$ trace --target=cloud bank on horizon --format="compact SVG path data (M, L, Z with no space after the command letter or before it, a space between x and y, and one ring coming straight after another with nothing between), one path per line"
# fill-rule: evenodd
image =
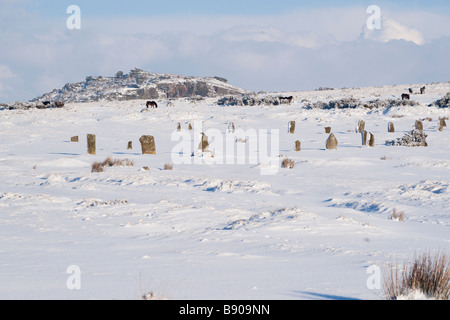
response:
M71 82L79 82L89 75L113 75L120 70L125 72L136 67L155 72L202 76L223 76L233 84L254 91L290 91L309 90L324 86L337 88L376 85L419 83L449 81L450 67L447 56L450 49L450 7L440 1L431 1L425 6L403 4L392 6L387 2L379 2L381 25L379 29L369 29L367 22L370 17L365 6L351 4L339 5L325 1L313 6L287 0L279 2L282 8L275 11L274 2L250 1L241 7L227 7L222 3L216 8L202 0L192 3L203 4L207 9L197 11L181 7L174 11L158 9L145 14L143 8L135 7L116 1L95 1L97 9L87 2L79 1L80 15L80 29L70 30L66 24L71 15L65 12L71 3L65 1L50 5L48 0L0 0L0 102L28 100Z

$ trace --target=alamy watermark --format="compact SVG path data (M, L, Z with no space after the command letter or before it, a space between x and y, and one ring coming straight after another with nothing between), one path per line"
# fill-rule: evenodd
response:
M81 28L81 10L79 6L75 5L71 5L67 8L66 13L71 15L66 19L66 25L69 30L80 30Z
M382 288L382 272L380 267L376 265L372 265L367 268L367 274L370 275L367 280L366 285L369 290L381 290Z
M203 123L200 121L195 121L192 131L184 130L175 131L171 137L171 141L177 143L172 150L172 163L177 164L218 165L243 165L247 164L259 166L262 175L274 175L278 173L280 165L280 133L278 129L246 129L248 130L239 129L235 130L230 127L225 134L217 129L213 129L203 130Z
M67 278L66 285L69 290L81 290L81 270L79 266L75 265L71 265L66 269L66 273L71 275Z
M381 28L381 8L376 5L372 5L367 8L367 14L371 14L371 15L367 20L366 25L369 30L380 30Z

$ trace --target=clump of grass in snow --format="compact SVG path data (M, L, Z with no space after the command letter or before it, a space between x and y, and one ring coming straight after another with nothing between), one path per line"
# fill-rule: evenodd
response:
M134 162L128 159L113 159L109 157L102 162L94 162L91 167L92 168L92 172L104 172L104 168L107 167L130 167L134 166Z
M405 212L403 211L397 211L397 209L394 209L390 218L391 220L400 221L398 222L403 222L405 220L406 216Z
M286 158L284 159L283 160L281 164L282 168L286 168L293 169L295 165L295 163L292 159Z
M450 262L447 255L439 252L433 256L429 253L416 257L411 265L396 266L390 267L385 276L384 286L385 296L387 300L414 300L419 299L442 300L449 300L450 296Z

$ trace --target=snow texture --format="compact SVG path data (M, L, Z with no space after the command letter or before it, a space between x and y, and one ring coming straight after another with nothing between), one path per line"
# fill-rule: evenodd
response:
M218 106L219 97L177 98L176 91L165 91L164 86L196 81L182 77L166 77L134 70L130 75L118 74L117 78L95 78L57 90L38 99L65 102L64 108L0 109L0 299L333 299L383 299L382 288L368 287L369 268L406 260L421 252L440 250L448 254L450 218L450 130L439 131L439 118L448 116L448 109L432 105L450 91L450 83L422 84L266 94L254 94L258 100L268 96L294 97L292 104L240 106ZM249 147L251 142L241 132L279 130L279 168L273 175L261 175L261 168L269 166L261 160L256 164L246 160L247 154L229 153L211 140L209 154L197 151L200 133L213 137L213 132L234 135L235 147ZM423 131L427 138L428 148L407 148L383 143L400 139L411 132L417 120L425 118ZM160 107L143 112L147 99L127 100L139 96L134 85L157 90ZM100 173L91 173L91 165L108 157L133 161L134 167L112 167ZM380 107L364 108L371 101L396 101L411 87L420 88L426 85L426 94L410 96L413 104L387 103ZM354 130L360 120L365 120L367 130L376 136L374 148L361 145L361 135ZM154 135L157 155L142 155L138 139L144 135ZM340 142L337 150L326 150L327 126ZM87 154L86 134L96 134L97 155ZM67 283L74 275L71 266L79 267L80 287L75 289ZM187 136L193 150L178 148L177 134ZM281 160L287 158L296 163L292 169L281 169ZM208 82L224 88L231 88L223 81L211 78ZM393 210L406 213L402 221L392 219ZM291 121L296 121L296 132L290 135L287 128ZM388 133L388 122L395 123L396 133ZM187 155L185 164L173 160L181 155ZM224 158L235 160L227 164L213 162ZM301 141L301 152L295 152L295 141ZM343 101L350 107L342 108L333 101ZM173 170L164 170L165 164L173 164ZM255 152L260 156L264 150L260 145ZM79 142L70 142L72 136L79 136ZM128 149L128 141L133 141L133 149ZM228 126L233 122L236 133Z

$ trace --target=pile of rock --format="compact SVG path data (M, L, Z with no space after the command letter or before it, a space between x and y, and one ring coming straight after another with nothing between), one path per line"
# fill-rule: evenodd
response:
M449 108L450 106L450 92L448 92L442 99L438 100L434 103L434 105L440 108Z
M394 140L390 141L386 141L386 145L391 146L397 146L418 147L428 147L428 145L426 141L427 135L421 130L413 130L405 135L404 137Z
M242 94L249 91L228 84L226 78L214 77L197 77L154 73L135 68L126 74L122 71L117 72L114 77L109 77L97 76L99 77L88 76L84 82L66 84L62 89L56 89L33 100L38 101L51 100L78 103L105 101L153 100L160 99L171 99L188 98L200 96L204 98L216 98L228 95Z
M4 103L0 104L0 110L20 110L39 109L43 109L60 108L64 107L64 103L60 102L53 102L47 101L43 102L41 101L37 101L35 102L16 102L9 104Z
M324 102L320 101L306 106L307 109L321 109L325 110L340 109L352 109L363 108L372 110L373 109L386 109L391 107L410 106L416 106L420 104L416 101L410 100L396 100L392 99L384 100L373 100L365 102L359 100L352 97L349 98L345 98L338 100L333 100L328 102Z
M218 100L217 104L223 106L262 106L260 105L267 106L277 106L283 104L289 104L293 102L293 97L289 97L287 98L279 96L273 96L267 95L263 96L252 93L247 94L226 96Z

